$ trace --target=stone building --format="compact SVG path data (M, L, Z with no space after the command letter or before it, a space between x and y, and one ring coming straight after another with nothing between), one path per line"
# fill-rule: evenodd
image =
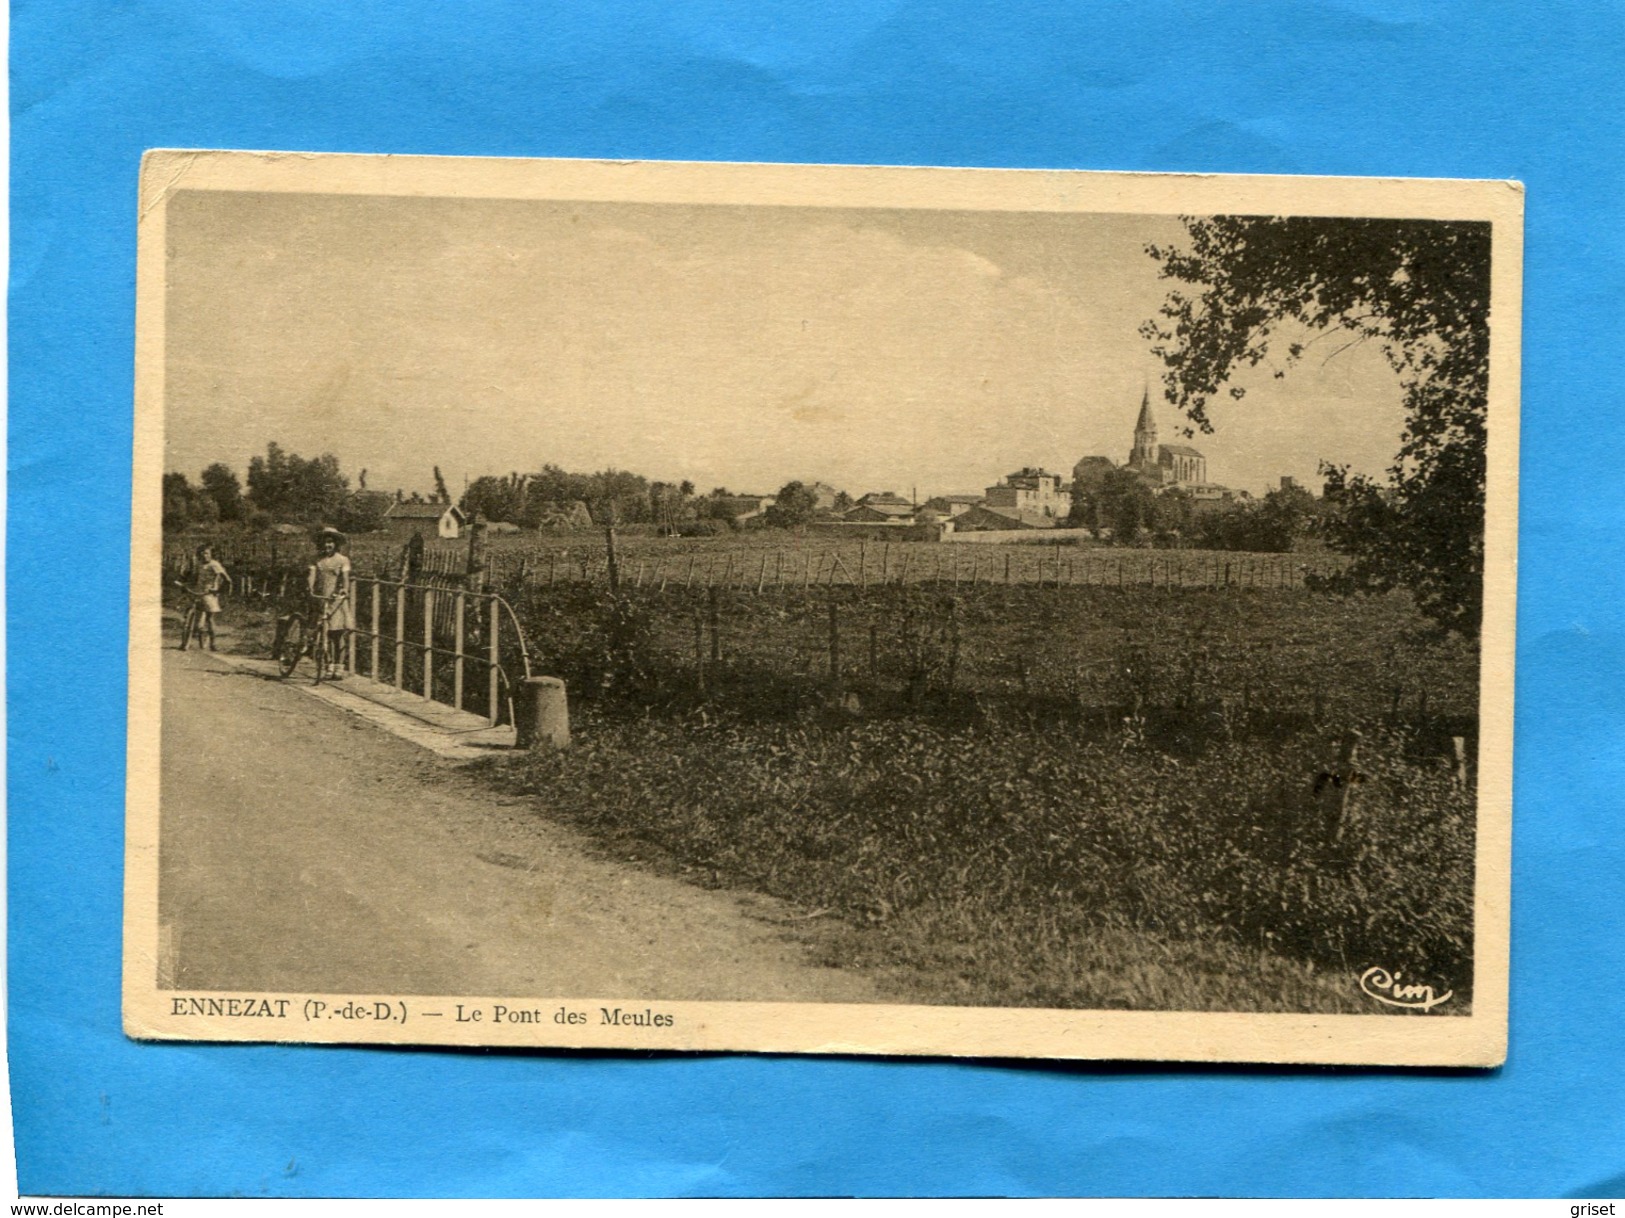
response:
M1130 453L1124 468L1132 470L1155 490L1209 487L1205 454L1188 445L1159 443L1157 426L1147 390L1143 395ZM1094 455L1082 458L1073 468L1073 494L1082 495L1097 487L1109 471L1118 467L1110 457Z
M1163 445L1158 443L1158 431L1147 390L1143 396L1128 465L1154 486L1204 485L1208 482L1205 457L1199 450L1187 445Z
M1062 475L1049 473L1041 468L1027 467L1006 476L1002 482L987 488L982 505L990 509L1020 512L1033 512L1046 517L1065 517L1070 513L1072 498L1070 491L1063 489Z

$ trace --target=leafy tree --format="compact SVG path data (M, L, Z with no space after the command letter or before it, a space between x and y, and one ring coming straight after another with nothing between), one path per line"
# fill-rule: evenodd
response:
M1401 586L1411 589L1421 610L1445 628L1476 636L1481 618L1487 394L1488 390L1490 228L1486 223L1342 218L1221 216L1185 219L1190 247L1147 247L1165 275L1198 291L1171 290L1159 316L1141 329L1169 369L1164 378L1171 398L1198 429L1213 431L1209 408L1222 388L1239 401L1245 389L1228 385L1233 372L1263 362L1283 321L1378 344L1403 385L1408 419L1386 487L1361 478L1344 480L1343 502L1361 504L1357 527L1328 530L1331 542L1353 556L1346 583L1351 590L1382 591ZM1309 343L1289 342L1276 376L1302 357Z
M435 464L432 469L435 486L436 501L440 503L450 503L452 498L439 466Z
M1293 551L1297 539L1311 527L1318 514L1318 506L1313 496L1303 488L1293 487L1273 491L1257 502L1240 504L1200 517L1196 527L1196 544L1205 548L1237 551L1283 553Z
M337 458L329 453L308 460L288 452L274 442L268 444L266 456L251 458L248 473L248 500L273 520L306 524L328 523L337 518L348 496L348 481L341 472Z
M224 464L216 462L204 469L200 477L201 488L214 502L218 519L223 522L233 522L243 519L245 512L241 485L234 471Z
M1137 543L1146 529L1156 527L1157 499L1140 476L1127 467L1116 467L1107 472L1084 498L1075 503L1068 522L1076 518L1082 527L1090 527L1100 531L1109 530L1114 544L1132 545Z
M784 528L800 527L812 519L817 509L817 493L796 479L788 483L779 490L774 503L764 514L769 525Z
M843 490L836 493L833 503L833 510L842 513L850 510L854 506L854 501L851 495Z
M196 525L214 524L218 519L218 509L213 498L204 489L192 487L184 473L165 473L162 480L162 527L167 532L179 532Z
M737 522L739 510L737 501L731 497L708 497L700 502L697 513L700 519L718 521L731 526Z
M524 483L518 474L505 476L485 475L475 479L461 497L460 507L470 519L479 514L489 521L520 522L524 506Z
M377 531L383 527L385 514L395 501L393 496L384 492L359 489L346 498L334 516L334 523L341 529L351 534Z
M692 483L686 481L678 484L656 481L649 485L649 506L652 520L659 525L663 534L673 534L677 532L679 522L688 515L688 500L692 494Z

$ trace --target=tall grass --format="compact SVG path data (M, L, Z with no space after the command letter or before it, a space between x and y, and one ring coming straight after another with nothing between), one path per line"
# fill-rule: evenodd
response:
M758 723L696 711L681 719L587 723L574 750L512 761L508 781L539 796L548 812L612 839L642 840L721 881L760 889L883 931L891 962L930 968L952 958L955 1001L1056 1006L1099 1005L1103 969L1113 1005L1246 1008L1359 1009L1356 974L1375 964L1455 988L1457 1012L1470 1005L1473 809L1444 766L1406 762L1407 741L1372 724L1348 845L1334 846L1313 786L1336 744L1310 735L1266 751L1242 743L1216 744L1194 763L1133 742L1088 741L997 723L958 727L919 722ZM1124 990L1123 974L1156 965L1165 983ZM1164 955L1187 957L1172 983ZM1278 975L1252 986L1259 970Z

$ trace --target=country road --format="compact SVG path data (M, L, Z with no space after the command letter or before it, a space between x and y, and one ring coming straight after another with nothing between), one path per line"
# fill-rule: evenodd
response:
M292 687L199 652L164 652L160 883L160 986L186 990L604 997L691 1000L851 1002L884 1001L868 977L812 964L791 909L767 898L702 890L630 864L595 858L571 829L548 822L533 801L502 797L438 757Z

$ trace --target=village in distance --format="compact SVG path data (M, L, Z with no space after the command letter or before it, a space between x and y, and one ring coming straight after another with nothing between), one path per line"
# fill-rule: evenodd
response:
M899 494L895 489L868 490L857 496L816 478L791 481L773 493L747 493L718 486L701 495L690 482L668 483L617 469L577 475L550 465L540 473L467 476L455 498L437 466L433 490L369 490L364 469L353 489L330 454L309 461L274 445L248 463L246 496L235 472L220 462L206 469L195 487L182 472L167 474L164 491L164 525L168 535L223 526L227 533L254 526L294 533L330 524L352 534L380 534L398 543L420 534L427 540L456 540L472 525L485 526L494 537L530 530L558 535L605 525L693 538L766 528L802 530L824 538L908 542L967 541L1179 547L1282 553L1315 539L1321 500L1287 475L1263 495L1209 481L1205 454L1189 444L1160 443L1158 417L1148 388L1142 395L1126 460L1096 453L1079 458L1068 476L1034 465L1009 472L978 493Z

